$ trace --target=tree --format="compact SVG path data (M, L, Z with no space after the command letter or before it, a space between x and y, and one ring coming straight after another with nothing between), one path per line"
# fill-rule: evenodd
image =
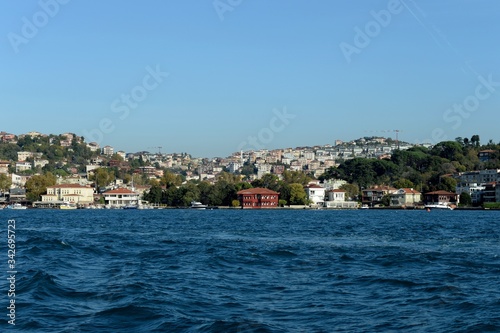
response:
M347 183L340 186L339 189L346 191L347 198L356 199L358 199L357 198L359 194L359 186L355 184L351 184Z
M250 184L254 187L260 187L269 189L275 191L279 191L279 177L273 174L266 174L261 177L263 178L254 181Z
M12 181L10 177L9 177L5 174L0 174L0 192L5 192L9 190L12 184Z
M439 183L437 188L440 190L443 190L451 192L455 192L457 182L454 178L450 177L441 177L441 179Z
M473 135L470 140L470 143L475 147L479 147L480 145L480 139L479 135Z
M393 186L398 189L403 188L413 188L414 186L413 182L405 178L401 178L394 182Z
M381 200L381 204L387 207L390 206L390 196L389 194L385 194L382 198Z
M56 177L51 173L47 173L44 175L36 175L32 177L27 181L25 186L26 190L27 199L31 201L35 201L40 200L41 194L46 193L47 187L52 186L56 184Z
M307 205L308 203L307 195L304 189L302 184L297 183L293 183L289 185L290 187L290 199L289 201L291 205Z
M469 193L465 192L462 192L460 195L459 200L460 206L471 206L472 204L472 199Z
M157 185L153 185L147 193L145 193L144 198L144 200L148 201L151 203L161 203L162 195L162 189L159 185L155 184Z
M91 178L93 180L97 183L97 186L102 187L108 186L109 184L115 180L115 175L113 171L106 168L99 168L93 171L95 172Z
M283 181L288 184L294 184L294 183L303 185L303 186L308 184L308 183L313 179L302 172L298 171L293 171L285 170L283 173Z
M344 179L344 175L343 172L336 167L330 167L321 175L317 178L321 181L324 182L325 180L334 179Z
M455 141L444 141L435 145L431 151L433 154L449 160L454 160L456 159L458 155L463 153L463 149L462 145Z
M180 175L175 174L168 170L167 169L164 173L164 174L160 180L160 184L166 186L168 188L172 186L180 186L182 183L182 179Z

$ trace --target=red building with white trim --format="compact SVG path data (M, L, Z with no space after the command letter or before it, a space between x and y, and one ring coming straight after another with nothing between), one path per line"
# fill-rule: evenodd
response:
M242 190L238 192L238 199L240 202L240 206L244 209L257 209L274 208L278 207L279 197L279 193L265 188L252 188L250 189Z

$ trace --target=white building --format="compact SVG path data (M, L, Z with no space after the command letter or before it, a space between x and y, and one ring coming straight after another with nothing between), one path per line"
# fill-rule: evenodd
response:
M9 169L10 163L9 161L0 161L0 174L7 174L9 173Z
M138 205L140 200L138 193L124 188L119 188L117 189L111 190L103 193L106 205L117 208L122 207L129 205Z
M38 153L22 151L21 152L17 152L19 162L23 162L27 160L29 158L38 158L38 159L42 157L43 153Z
M473 204L482 202L482 195L483 191L487 188L483 185L480 185L476 183L458 183L456 187L456 191L455 193L459 195L463 193L467 193L471 196L472 202Z
M330 190L339 189L342 185L347 184L347 181L339 179L330 179L324 181L323 186L327 189L325 190Z
M456 176L459 183L474 183L481 184L493 182L498 180L500 172L500 169L487 169L489 170L471 171L460 173Z
M318 185L314 184L310 184L304 187L304 188L308 197L308 199L311 201L311 205L316 206L324 206L326 189Z
M110 156L114 154L114 148L108 145L102 148L102 153L105 155Z
M345 198L346 193L344 190L336 189L332 189L334 190L330 190L326 193L328 194L328 199L325 203L325 207L327 208L344 209L354 209L358 207L358 203L354 201L346 201Z
M94 202L93 194L94 192L93 188L79 185L77 184L61 184L47 187L47 194L42 195L42 202L54 202L61 201L75 203L86 204Z
M49 164L49 161L45 159L36 159L34 162L34 168L39 167L43 168L45 165Z
M16 162L16 164L15 168L16 172L18 172L30 170L32 169L32 164L29 162Z
M11 176L12 184L11 188L18 187L24 187L27 181L30 177L31 176L18 175L14 173Z

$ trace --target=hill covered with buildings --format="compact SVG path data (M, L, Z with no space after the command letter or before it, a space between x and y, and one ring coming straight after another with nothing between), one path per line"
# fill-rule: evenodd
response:
M32 202L55 199L48 196L53 186L75 185L72 201L79 201L77 186L93 189L93 196L86 195L85 204L106 203L104 193L126 187L150 203L174 206L188 206L192 200L215 206L240 206L238 192L251 188L264 188L279 192L280 205L325 205L327 201L341 200L381 205L405 205L410 203L400 198L412 195L412 205L426 198L420 194L441 191L461 195L462 203L478 205L500 201L500 191L496 189L500 168L500 145L491 141L482 145L478 135L430 145L414 145L381 137L366 137L348 142L337 141L333 144L304 147L234 152L231 156L215 158L194 157L187 153L125 152L110 146L100 147L96 142L86 142L84 138L73 133L49 134L34 132L18 135L0 131L0 191L4 202L16 200ZM346 195L335 194L335 190Z

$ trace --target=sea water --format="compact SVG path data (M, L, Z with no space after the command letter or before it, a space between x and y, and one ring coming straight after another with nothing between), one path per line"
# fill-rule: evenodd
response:
M0 286L1 331L42 332L500 332L500 211L441 211L365 210L353 211L299 210L173 210L82 210L70 211L48 210L0 211L3 233L0 241L2 274ZM15 221L15 297L9 297L8 248L8 221ZM15 321L9 323L9 302L15 298Z

